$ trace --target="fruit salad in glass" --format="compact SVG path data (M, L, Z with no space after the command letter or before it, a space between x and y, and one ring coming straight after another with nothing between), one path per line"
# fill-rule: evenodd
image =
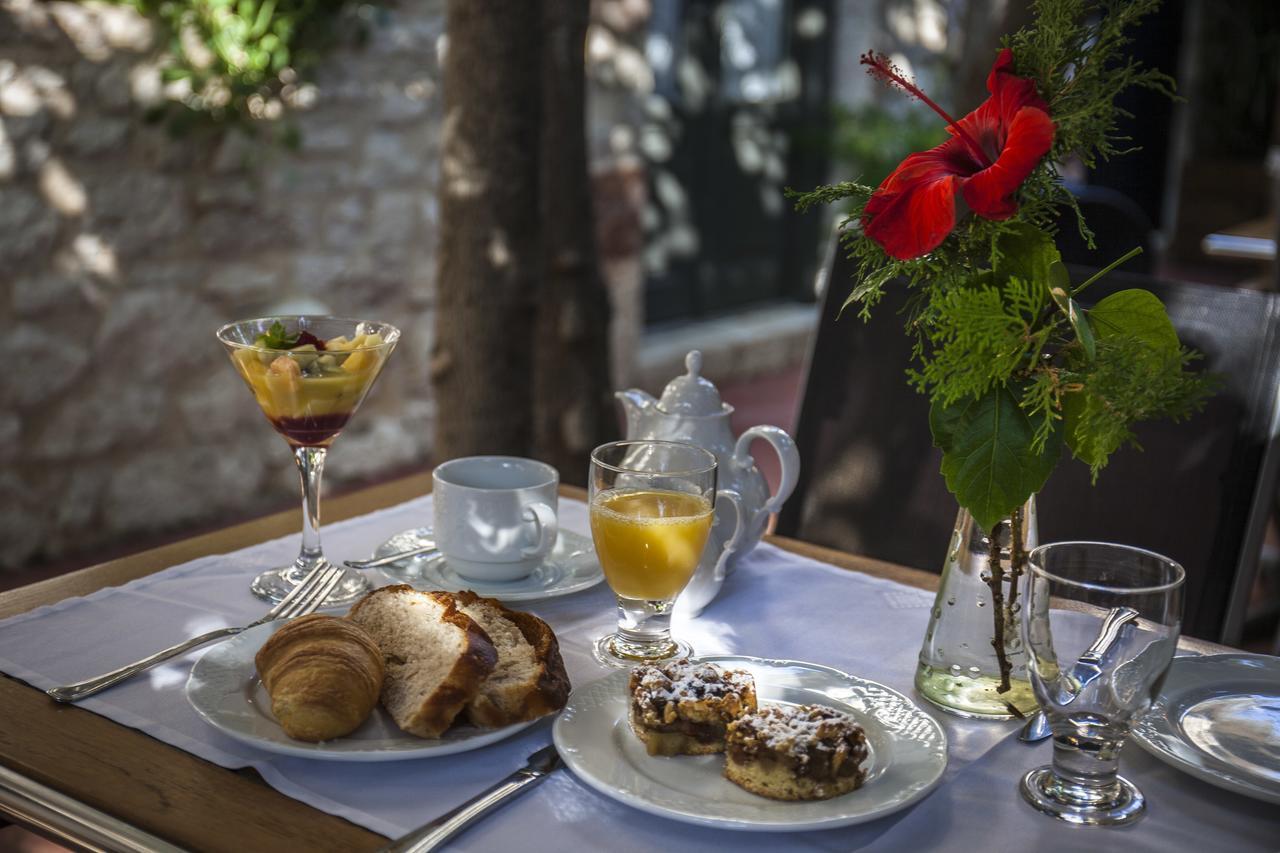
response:
M319 533L319 505L323 465L328 449L365 398L399 339L399 331L388 324L329 317L300 315L239 321L223 327L216 333L265 416L292 447L302 483L304 516L301 552L292 565L263 572L252 582L255 595L278 602L315 567L325 563ZM326 607L353 601L372 587L368 579L358 572L350 570L326 602Z

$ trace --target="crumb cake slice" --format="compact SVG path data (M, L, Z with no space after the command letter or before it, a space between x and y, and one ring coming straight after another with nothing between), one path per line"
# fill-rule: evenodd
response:
M680 660L633 669L630 679L631 703L629 717L631 728L645 745L649 755L697 755L723 752L727 725L743 713L756 708L756 697L753 677L745 671L724 669L713 664Z
M726 739L726 778L753 793L778 800L809 800L828 799L859 788L867 775L861 766L868 754L864 731L849 714L824 706L802 705L798 706L769 706L743 716L729 724Z

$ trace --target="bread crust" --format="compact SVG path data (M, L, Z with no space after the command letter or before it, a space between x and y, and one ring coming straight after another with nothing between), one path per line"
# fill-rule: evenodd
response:
M402 730L424 738L437 738L446 731L458 715L475 696L483 682L493 670L497 662L497 652L489 637L477 623L459 609L453 597L445 592L419 592L409 585L402 584L384 587L370 592L352 607L349 616L358 622L362 610L379 597L397 595L423 596L431 599L443 608L439 620L457 627L464 633L463 650L434 692L407 713L391 713ZM399 675L399 667L388 666L384 697ZM371 632L375 642L379 640L377 634ZM384 648L383 655L387 656L388 650Z
M362 628L346 619L320 614L311 614L288 622L274 633L255 655L255 666L272 701L272 713L290 737L313 742L332 739L351 733L363 723L376 704L383 684L385 669L381 651L372 638Z
M571 687L555 634L547 623L532 614L511 610L495 599L484 598L469 590L451 593L459 607L468 607L478 604L488 605L513 624L533 649L537 670L536 676L521 687L519 695L509 696L500 704L491 700L481 691L467 707L467 716L472 723L481 727L498 728L538 718L560 710L566 704Z

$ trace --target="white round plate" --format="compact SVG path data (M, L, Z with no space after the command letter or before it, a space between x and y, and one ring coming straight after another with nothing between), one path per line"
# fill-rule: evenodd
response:
M1246 654L1225 654L1174 658L1158 698L1148 713L1133 724L1133 739L1156 757L1215 786L1280 805L1280 658Z
M423 739L402 731L381 707L377 706L362 726L350 735L329 741L314 743L291 739L271 715L270 698L257 675L254 658L259 648L284 623L278 621L255 627L209 650L196 663L186 685L187 699L204 720L231 737L270 752L314 759L360 762L389 761L448 755L473 750L506 738L531 725L532 721L496 730L479 729L469 725L456 725L438 739Z
M424 591L439 590L454 592L470 589L480 595L510 602L530 601L568 595L594 586L605 579L590 538L561 529L553 549L544 562L527 577L516 581L500 582L469 580L462 577L449 567L443 555L435 552L413 557L379 569L391 579ZM418 528L397 534L376 548L374 559L414 548L434 538L430 528Z
M641 810L680 821L723 828L758 831L796 831L839 827L876 819L917 802L939 783L947 762L947 740L939 723L904 696L883 685L816 664L726 655L700 657L696 660L752 672L760 704L820 704L848 712L864 727L870 750L865 783L853 792L827 800L786 802L754 795L723 778L724 755L651 757L627 724L629 671L620 671L575 691L553 727L554 742L565 763L582 781L606 795Z

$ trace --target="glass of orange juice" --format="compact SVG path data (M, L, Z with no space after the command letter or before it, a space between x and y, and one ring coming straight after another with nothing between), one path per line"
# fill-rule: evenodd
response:
M695 572L713 524L716 489L716 458L712 453L691 445L666 441L646 440L611 442L592 451L589 486L590 521L595 548L606 579L618 599L619 630L596 641L595 657L605 664L619 666L691 655L689 644L671 638L670 621L674 603Z

